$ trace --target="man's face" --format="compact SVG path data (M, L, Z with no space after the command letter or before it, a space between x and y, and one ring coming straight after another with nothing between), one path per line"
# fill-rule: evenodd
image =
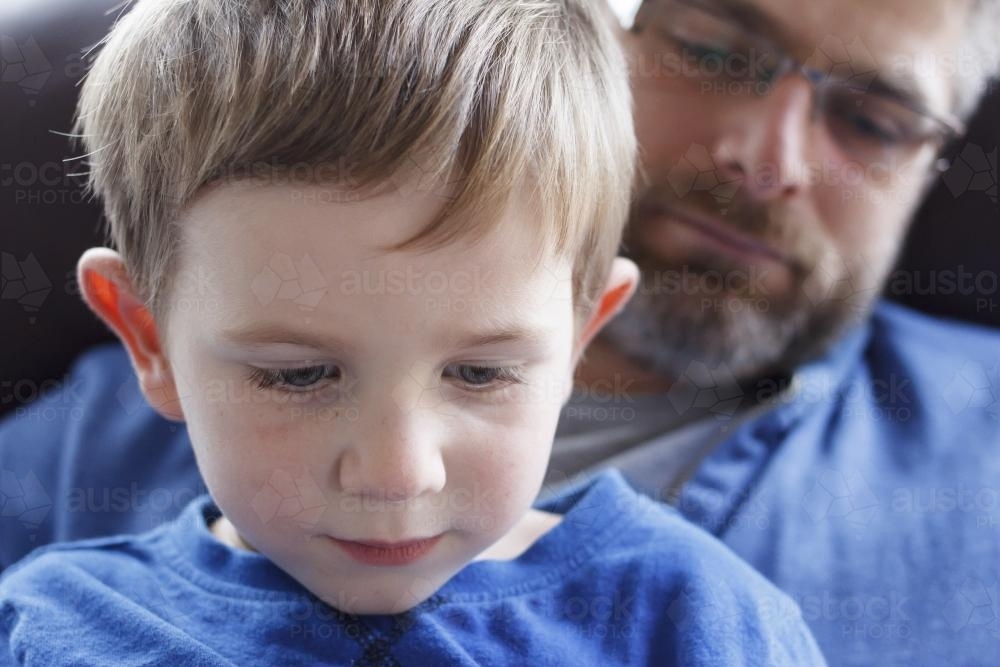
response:
M398 612L421 602L484 549L509 533L525 515L540 489L560 409L570 388L573 333L571 270L566 262L544 256L536 267L530 261L539 245L529 213L514 206L481 243L460 242L434 251L385 252L386 247L409 238L432 218L443 200L425 190L404 196L402 190L352 203L328 203L338 195L319 187L225 185L201 196L184 219L186 241L171 297L165 344L199 467L216 502L244 540L336 608L355 613ZM434 537L433 546L394 551L340 543L405 542Z
M819 352L831 337L868 311L892 265L916 205L929 181L940 142L933 139L942 126L929 118L949 116L953 90L941 67L919 66L956 48L962 36L967 7L935 0L821 0L805 3L795 0L647 0L638 13L634 30L624 37L631 63L637 126L646 178L637 196L624 250L643 270L643 283L635 299L604 333L626 356L674 377L694 361L726 366L738 377L748 378L775 368L785 369ZM818 72L812 82L793 68L791 75L769 80L766 73L777 52L774 47ZM834 92L819 98L817 89Z

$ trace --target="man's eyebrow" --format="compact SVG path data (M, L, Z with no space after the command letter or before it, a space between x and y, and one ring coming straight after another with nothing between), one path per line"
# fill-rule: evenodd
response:
M775 15L760 7L752 0L693 0L693 4L702 6L710 10L718 11L752 31L776 41L787 47L796 43L797 39L795 32ZM866 87L867 91L888 97L918 111L930 111L929 97L916 81L908 77L887 78L878 74Z
M932 111L928 96L915 80L909 77L900 77L890 78L876 75L868 86L866 91L893 99L912 109L928 113Z
M797 37L792 29L774 15L750 0L695 0L694 4L719 12L753 32L757 33L787 46L795 43Z

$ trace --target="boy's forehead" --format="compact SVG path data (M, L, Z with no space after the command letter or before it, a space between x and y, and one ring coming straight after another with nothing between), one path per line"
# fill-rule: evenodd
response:
M210 276L211 288L231 318L257 310L265 315L305 308L349 306L354 313L391 311L403 318L456 316L484 320L521 310L539 310L554 299L572 300L570 270L566 262L540 250L529 208L514 205L485 237L475 243L463 238L431 250L416 248L389 252L388 247L409 239L432 219L444 204L436 194L389 192L380 196L341 201L331 199L336 192L323 186L280 186L252 187L227 185L206 193L191 205L181 225L186 239L180 254L180 285L191 282L183 276Z
M347 249L361 257L370 258L410 239L429 226L455 199L451 188L417 188L415 183L389 181L368 191L332 184L265 182L236 181L206 188L187 206L181 217L184 242L193 246L224 240L235 246L248 242L277 241L284 244L312 238L337 241L332 250ZM545 228L542 209L533 191L526 186L513 192L507 205L458 213L457 233L450 236L446 255L456 257L477 246L507 246L520 242L535 248L540 255ZM489 232L481 238L471 231L485 221ZM418 253L433 253L437 245L413 247ZM471 233L463 235L461 228L467 221Z

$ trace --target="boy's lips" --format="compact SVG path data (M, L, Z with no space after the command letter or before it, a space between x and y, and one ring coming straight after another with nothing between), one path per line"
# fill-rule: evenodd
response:
M344 540L330 536L328 538L352 558L362 564L378 566L394 566L403 565L416 561L431 551L444 534L440 534L432 537L404 541L394 542L371 540L358 541Z

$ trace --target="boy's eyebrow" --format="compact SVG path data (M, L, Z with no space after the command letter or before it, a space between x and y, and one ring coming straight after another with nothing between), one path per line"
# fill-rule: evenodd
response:
M483 333L464 333L449 337L446 343L451 347L459 349L482 347L507 343L525 343L535 345L541 345L551 337L551 333L545 330L515 326Z
M255 323L244 327L225 330L221 333L221 338L227 343L241 345L289 344L320 349L333 349L347 352L351 351L351 346L335 336L293 330L276 323ZM511 326L499 330L480 333L460 333L444 338L447 346L460 349L489 346L510 343L542 344L552 335L548 330L517 326Z
M295 345L320 349L329 349L346 350L351 349L344 342L332 336L291 329L276 323L253 323L245 326L229 329L222 331L220 336L224 342L237 345L249 346L275 344L282 344Z

